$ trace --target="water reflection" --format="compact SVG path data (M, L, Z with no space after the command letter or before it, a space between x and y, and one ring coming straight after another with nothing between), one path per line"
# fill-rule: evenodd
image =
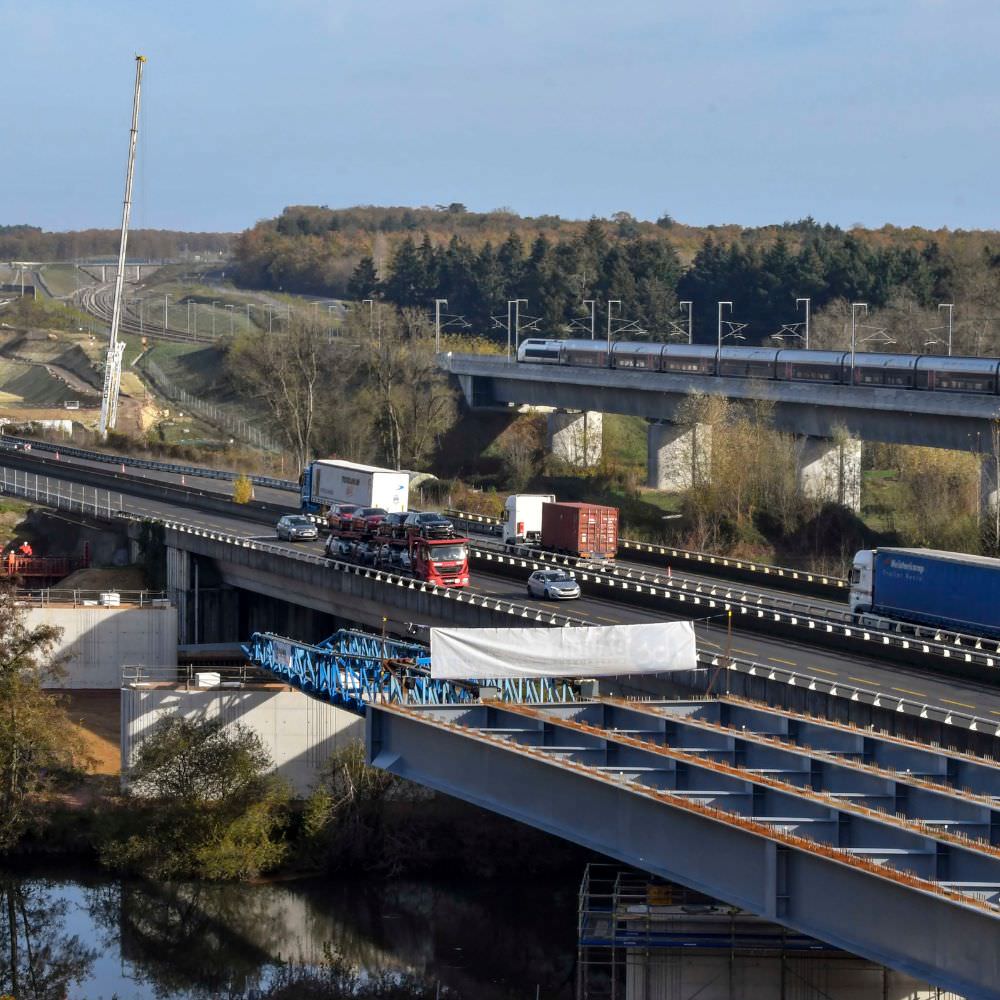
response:
M570 1000L575 952L575 887L483 883L459 886L424 883L371 884L312 880L254 886L237 886L27 878L13 883L11 899L30 898L40 917L27 922L40 947L33 948L36 966L46 966L50 992L25 993L22 970L17 997L153 998L256 998L286 996L335 997L379 982L401 997L473 997L485 1000L529 1000L537 995L548 1000ZM21 947L18 970L27 969ZM0 992L12 990L0 977Z
M53 884L42 880L27 881L0 873L0 996L6 995L21 1000L60 1000L70 994L72 986L82 984L89 976L96 954L94 949L86 946L76 934L68 933L65 926L70 902L58 892Z

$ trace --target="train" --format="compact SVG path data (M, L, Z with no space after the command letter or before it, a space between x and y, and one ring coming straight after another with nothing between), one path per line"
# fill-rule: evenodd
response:
M709 345L668 345L652 342L616 342L609 351L601 341L577 339L556 340L526 339L518 345L517 362L646 371L677 374L908 389L991 395L1000 395L1000 358L953 357L855 352L839 351L724 346L721 350Z

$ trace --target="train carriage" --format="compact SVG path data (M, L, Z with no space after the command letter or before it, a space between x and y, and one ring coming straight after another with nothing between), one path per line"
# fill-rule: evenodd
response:
M996 394L1000 388L1000 359L990 358L921 356L917 359L915 374L915 384L917 388L926 390L986 394Z
M623 342L613 344L612 351L612 363L615 368L624 369L635 369L655 371L660 371L660 360L664 347L659 343L634 343Z
M800 349L783 349L778 352L776 364L776 379L785 381L821 382L839 384L845 382L845 359L849 362L850 352L834 351L819 351Z
M678 345L664 347L660 359L660 371L665 372L714 375L716 370L717 356L716 348L705 345Z
M915 369L917 357L910 355L855 352L852 371L851 366L851 355L848 354L846 362L847 378L844 380L857 386L880 386L902 388L913 388L915 381Z
M778 351L773 348L749 347L723 347L718 366L718 375L725 377L775 379L775 364Z

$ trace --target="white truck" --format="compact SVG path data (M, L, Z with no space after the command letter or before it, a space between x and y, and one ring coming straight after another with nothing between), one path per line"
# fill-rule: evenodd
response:
M509 545L517 545L535 543L539 542L542 524L542 505L556 501L554 495L517 494L508 496L504 504L503 535L503 543Z
M391 470L339 460L313 460L303 472L301 486L301 508L304 513L318 514L336 503L353 503L363 507L379 507L391 513L408 511L409 477L408 472Z

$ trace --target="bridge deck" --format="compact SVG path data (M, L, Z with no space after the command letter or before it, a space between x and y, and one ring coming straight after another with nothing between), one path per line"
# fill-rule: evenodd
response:
M605 701L539 706L480 704L430 707L371 705L367 730L369 760L376 766L535 826L886 965L974 997L996 996L1000 959L996 946L1000 917L1000 765L882 735L732 701L670 703Z

